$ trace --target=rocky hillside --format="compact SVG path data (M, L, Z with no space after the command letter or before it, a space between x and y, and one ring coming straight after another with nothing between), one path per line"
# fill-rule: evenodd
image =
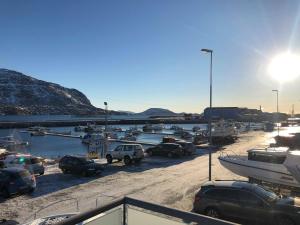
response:
M69 89L53 83L42 81L15 71L4 69L0 69L0 114L5 115L13 115L20 114L18 115L35 114L39 115L46 114L60 115L64 114L77 115L98 114L102 114L104 113L103 109L100 109L93 106L85 95L76 89Z

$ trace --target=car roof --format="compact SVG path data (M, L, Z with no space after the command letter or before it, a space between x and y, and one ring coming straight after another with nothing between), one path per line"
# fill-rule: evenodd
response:
M120 145L118 146L131 146L142 145L140 144L122 144Z
M203 184L202 187L221 187L234 188L245 189L249 189L249 190L254 188L256 186L253 184L251 184L245 181L226 180L221 180L223 181L209 181Z
M178 146L180 144L176 143L160 143L163 145L171 145Z

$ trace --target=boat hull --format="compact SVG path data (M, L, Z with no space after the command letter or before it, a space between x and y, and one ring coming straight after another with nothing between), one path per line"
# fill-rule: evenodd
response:
M232 172L243 177L252 178L263 181L279 185L291 187L300 188L300 184L290 173L283 164L264 163L255 161L247 160L247 156L246 158L236 156L234 157L227 156L223 157L219 157L219 160L222 165L223 166Z

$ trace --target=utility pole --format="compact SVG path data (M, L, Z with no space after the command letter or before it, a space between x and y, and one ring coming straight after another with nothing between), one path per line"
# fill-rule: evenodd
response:
M209 111L210 109L209 118L209 126L208 124L209 132L209 146L210 144L209 153L209 181L211 181L212 175L212 141L212 60L213 50L207 49L201 49L201 51L206 53L210 53L210 106Z

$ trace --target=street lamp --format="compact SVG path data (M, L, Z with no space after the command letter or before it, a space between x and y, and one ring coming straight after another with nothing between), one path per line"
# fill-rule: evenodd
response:
M105 132L107 132L107 121L108 117L107 119L108 114L107 116L108 110L108 106L107 102L104 102L105 108Z
M201 51L206 53L210 53L210 105L209 122L209 143L210 147L209 152L209 181L211 181L211 176L212 158L212 153L211 155L212 149L211 150L212 142L212 60L213 50L207 49L201 49Z
M278 97L279 93L278 89L275 89L271 91L276 92L277 100L276 99L277 103L277 125L278 137L279 135L279 112Z

